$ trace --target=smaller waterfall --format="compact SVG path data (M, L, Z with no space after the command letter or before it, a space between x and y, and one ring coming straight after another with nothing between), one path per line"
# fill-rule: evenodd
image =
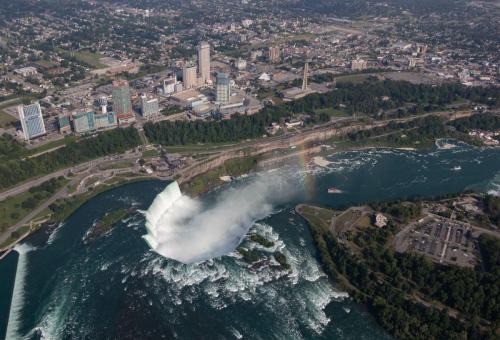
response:
M19 334L20 330L20 324L22 319L21 315L24 304L25 287L25 278L27 271L27 266L28 262L27 255L33 248L26 244L15 245L14 249L19 255L17 265L13 291L12 296L6 333L6 339L15 339L22 338L21 334Z

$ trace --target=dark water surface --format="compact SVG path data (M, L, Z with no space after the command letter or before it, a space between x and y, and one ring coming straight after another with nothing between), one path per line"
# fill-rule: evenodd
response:
M295 204L303 200L333 207L341 207L348 204L405 197L437 195L471 188L484 191L498 192L500 181L500 150L472 148L460 145L452 149L424 152L377 150L344 153L327 157L331 163L325 168L314 170L308 180L304 180L304 170L297 167L281 170L296 180L302 194L275 210L270 216L255 223L250 230L275 241L272 249L261 251L268 254L277 249L285 254L292 269L288 271L270 265L248 266L235 252L200 264L185 265L162 257L151 251L141 236L145 234L143 215L138 212L113 227L111 231L86 245L81 241L91 226L107 212L124 207L147 208L166 183L153 181L130 184L99 195L85 204L50 235L48 242L40 235L33 237L0 263L0 334L7 334L7 338L83 339L125 338L233 339L237 338L268 339L383 339L389 337L374 321L367 311L329 283L320 267L307 226L293 210ZM245 184L241 181L216 190L201 199L211 200L229 188ZM327 189L333 186L343 190L343 194L327 194ZM249 248L260 247L246 238L242 243ZM452 170L459 165L462 170Z

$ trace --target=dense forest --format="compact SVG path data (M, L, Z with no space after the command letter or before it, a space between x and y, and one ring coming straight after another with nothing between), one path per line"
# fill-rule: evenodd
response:
M18 158L26 153L26 150L23 144L19 143L15 138L8 134L4 134L0 136L0 159L1 161Z
M387 125L359 131L353 132L347 134L347 139L353 142L365 142L369 140L373 142L384 142L384 145L399 146L427 146L438 138L453 138L461 140L472 145L480 145L482 142L466 133L474 129L489 130L496 130L500 129L500 116L489 113L482 113L448 122L438 116L430 115L404 122L392 122Z
M387 112L401 107L411 105L403 113L396 111L397 115L417 114L439 108L461 98L494 106L500 103L500 90L491 88L471 88L456 84L444 84L437 86L412 84L408 82L388 80L384 81L367 81L361 84L340 84L335 90L322 94L312 94L299 100L272 106L267 106L255 115L245 116L235 115L232 120L204 122L195 121L191 122L171 122L167 121L145 124L144 129L149 140L155 143L170 145L200 143L214 143L235 141L259 137L265 134L265 129L272 122L277 122L289 118L295 114L306 114L310 116L312 122L325 122L325 115L318 115L315 111L319 109L332 108L337 109L342 108L350 113L362 113L378 118L381 112Z
M4 189L14 185L32 177L39 176L50 173L56 170L78 164L92 159L125 151L141 144L139 134L135 128L130 127L128 128L119 128L101 133L97 136L84 139L77 142L71 142L64 147L54 151L31 158L6 158L0 165L0 188ZM13 150L17 150L17 148L8 137L3 137L2 141L0 145L4 145L3 150L5 154L0 155L0 160L5 155L12 155Z
M398 254L386 246L398 229L392 222L385 229L371 228L365 229L361 235L354 237L354 241L362 250L362 254L354 255L343 245L337 242L329 230L325 230L313 223L309 223L322 263L328 275L337 282L348 282L345 288L359 301L367 303L381 325L398 338L439 339L466 338L494 338L494 330L500 319L500 269L500 241L484 236L480 238L481 249L487 265L484 272L479 268L471 269L438 265L430 262L421 256L412 254ZM441 302L445 308L427 307L421 300ZM460 321L450 313L452 307L459 312Z
M500 116L492 114L482 114L480 115L475 115L458 119L452 122L451 125L455 127L458 131L463 132L467 132L473 129L486 130L496 130L500 129Z
M492 195L486 195L483 202L485 207L485 210L489 217L490 221L498 227L500 227L500 197Z

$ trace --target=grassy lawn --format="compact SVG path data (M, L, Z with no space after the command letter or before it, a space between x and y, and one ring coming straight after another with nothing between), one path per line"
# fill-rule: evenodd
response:
M0 103L0 127L4 127L9 125L17 121L17 119L11 115L5 112L4 109L13 106L20 104L23 100L23 98L18 98L10 100Z
M375 75L373 74L351 74L353 75L349 75L341 76L336 78L337 83L351 83L358 84L363 82L369 77Z
M117 169L122 169L126 168L133 167L135 163L134 161L120 161L122 162L118 162L110 164L101 165L98 167L102 170Z
M243 157L241 158L231 159L226 161L222 166L208 171L195 177L182 185L182 190L185 191L191 195L196 196L209 190L215 186L224 183L220 178L222 176L239 176L249 172L257 166L257 158L253 157Z
M59 200L54 203L53 207L55 210L51 211L52 215L52 221L57 222L62 222L64 221L83 204L93 197L101 193L124 184L140 181L150 180L152 178L130 173L128 176L123 175L115 177L104 184L102 184L83 194Z
M2 127L7 126L17 121L17 119L12 116L11 115L6 113L0 108L0 126Z
M158 151L155 149L151 149L153 150L147 150L142 153L142 158L149 158L158 157L159 155Z
M163 148L169 153L182 152L198 152L215 151L219 151L222 149L220 148L231 147L245 142L236 143L226 144L222 143L218 144L219 143L207 144L193 144L189 145L167 146Z
M47 143L29 150L28 152L28 156L30 156L42 153L48 150L59 147L71 142L76 141L77 137L75 136L67 136L67 137L50 142Z
M344 111L339 109L331 108L321 108L323 109L318 109L314 110L316 114L324 113L328 114L331 117L345 117L350 116Z
M16 231L12 233L10 237L4 242L1 245L0 243L0 248L2 248L6 247L10 245L17 240L20 236L24 235L28 231L30 227L28 226L23 226Z
M34 63L44 68L49 68L57 66L58 64L54 62L46 60L39 60L41 61L37 61Z
M79 61L89 65L95 69L104 68L107 66L101 63L100 64L99 59L103 57L102 55L88 51L76 51L78 52L73 52L73 56ZM66 55L70 55L68 51L61 51Z
M318 226L325 232L329 231L331 223L331 220L334 214L333 210L307 205L300 205L300 215L304 217L305 219Z
M38 187L32 188L32 192L28 191L14 196L9 197L2 201L0 201L0 214L2 217L0 221L0 231L3 231L20 220L40 204L51 196L64 185L69 181L66 179L58 179L52 191L46 191Z

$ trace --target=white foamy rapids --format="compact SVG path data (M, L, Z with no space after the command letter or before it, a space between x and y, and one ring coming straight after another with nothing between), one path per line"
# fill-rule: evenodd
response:
M491 195L499 196L500 198L500 173L498 173L488 185L487 189L487 193Z
M64 225L64 223L59 223L57 227L53 230L49 236L47 241L47 245L51 245L56 239L60 230L61 230Z
M25 285L25 280L28 262L27 253L35 249L26 244L15 245L14 251L15 251L19 254L13 291L6 333L6 339L17 339L23 337L18 333L22 318L22 309L24 305Z
M341 300L348 297L347 293L339 292L334 289L321 271L320 266L312 254L303 251L303 248L291 244L285 246L284 242L270 226L258 223L253 229L273 240L288 259L291 270L280 270L268 265L256 267L246 264L234 256L210 260L200 264L185 264L156 257L147 256L144 260L149 265L138 274L142 276L152 275L160 277L167 283L168 291L162 293L159 303L171 306L173 312L185 303L191 304L202 296L214 309L223 309L239 301L252 301L263 305L267 313L276 317L276 322L290 326L282 329L274 329L276 338L302 338L299 324L305 325L319 335L331 321L325 313L325 308L332 300ZM160 287L166 287L157 281L153 280ZM245 245L250 242L246 236ZM279 316L274 312L280 310Z
M436 147L440 150L446 150L455 148L459 145L456 144L456 140L444 138L439 138L441 139L436 139L435 144Z
M199 262L226 254L235 249L254 221L264 218L272 212L275 205L285 202L292 195L299 191L280 176L271 175L266 176L260 175L254 179L239 186L222 191L214 204L208 204L181 194L177 181L170 183L164 191L157 196L146 213L146 226L148 233L144 237L152 249L161 255L185 263Z

